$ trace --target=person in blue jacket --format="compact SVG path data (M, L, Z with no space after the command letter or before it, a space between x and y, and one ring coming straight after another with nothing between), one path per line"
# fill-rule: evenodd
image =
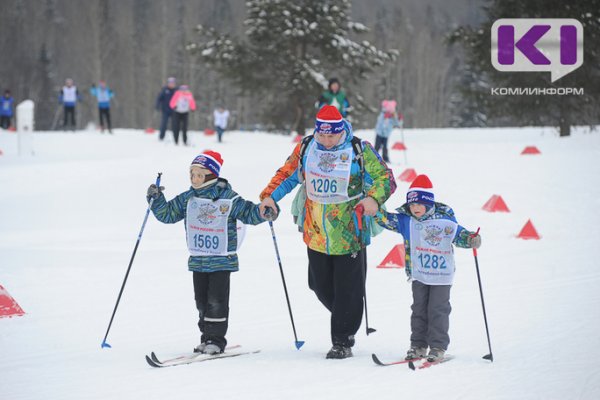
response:
M397 209L398 213L391 213L380 209L374 219L383 227L401 234L404 240L405 254L405 270L412 284L413 303L412 305L410 347L407 353L406 360L420 359L426 357L428 361L435 362L443 360L449 341L450 290L452 285L455 271L454 252L453 245L464 248L478 248L481 244L481 237L476 233L468 231L457 223L453 210L449 206L435 201L432 183L426 175L418 175L412 183L407 193L407 202Z
M14 100L9 89L6 89L2 98L0 98L0 127L4 129L8 129L11 125L11 121L13 116L13 112Z
M196 304L199 315L198 325L201 333L201 343L193 351L211 355L223 353L227 343L225 336L228 328L230 282L230 273L239 270L237 251L241 239L237 227L238 220L245 224L257 225L267 220L260 215L258 205L244 199L234 191L228 181L219 177L223 160L219 153L212 151L206 151L194 158L190 166L191 188L167 202L163 193L164 188L153 184L148 188L147 200L154 199L151 209L156 218L161 222L171 224L184 220L188 250L190 255L188 262L188 269L193 272L193 281ZM277 215L273 214L269 219L275 219Z
M109 133L112 133L111 127L110 106L110 102L114 95L113 91L108 87L104 81L99 81L98 86L93 85L90 89L90 94L96 98L98 104L99 114L99 120L102 134L104 132L105 126L108 128Z
M173 77L169 77L167 80L167 85L162 88L156 100L156 110L161 111L161 119L159 139L160 141L164 140L165 135L169 119L171 119L171 123L173 124L173 110L170 106L171 99L177 90L176 83L176 79Z
M77 129L76 128L76 114L75 116L77 102L82 100L77 88L74 84L72 79L68 78L65 82L65 86L63 86L59 95L59 103L63 105L64 115L63 125L63 129L67 128L70 119L70 124L73 130Z

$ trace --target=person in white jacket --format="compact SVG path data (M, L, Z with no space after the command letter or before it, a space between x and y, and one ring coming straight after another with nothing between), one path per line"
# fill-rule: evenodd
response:
M230 111L221 106L214 110L213 117L214 126L218 136L218 141L222 143L222 136L224 132L227 127L228 121L230 115Z

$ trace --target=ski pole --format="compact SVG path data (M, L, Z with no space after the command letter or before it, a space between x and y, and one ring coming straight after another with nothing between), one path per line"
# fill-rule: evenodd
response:
M295 345L297 349L301 348L305 342L303 341L299 341L297 337L293 316L286 284L280 256L277 243L274 229L272 220L268 222L270 227L275 249L281 275L283 285L286 299L289 313L293 330L295 341ZM272 213L271 209L267 207L266 216Z
M127 271L120 290L117 301L114 308L107 330L101 345L101 349L106 347L111 348L111 345L106 342L111 326L123 292L130 270L144 230L154 199L155 198L151 198L144 218L143 223L136 242L129 264ZM160 188L160 182L162 173L158 173L155 185Z
M376 329L369 327L368 316L367 298L366 291L366 281L367 259L367 255L366 246L363 249L363 268L361 269L363 281L363 290L364 306L365 316L366 332L367 336L371 333L376 332ZM360 205L355 208L356 217L357 221L357 225L359 232L362 232L362 218L364 211L364 205Z
M478 263L477 252L477 248L472 248L475 262L478 282L481 300L484 319L489 350L489 354L484 355L482 358L493 362L493 355L492 351L489 331L486 312L484 300L480 275ZM475 234L470 236L473 237L477 236L481 228L478 228Z

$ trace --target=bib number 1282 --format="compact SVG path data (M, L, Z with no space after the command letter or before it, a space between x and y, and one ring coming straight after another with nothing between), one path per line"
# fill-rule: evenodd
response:
M422 268L429 269L429 268L438 269L444 269L447 267L445 258L442 256L433 255L425 254L419 254L418 258L420 262Z

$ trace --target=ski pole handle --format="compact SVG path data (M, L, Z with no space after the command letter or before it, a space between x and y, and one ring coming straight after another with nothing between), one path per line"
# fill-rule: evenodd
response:
M472 238L478 235L480 230L480 227L478 227L477 231L473 234L470 235L471 239ZM477 257L477 250L476 248L472 248L474 256Z
M358 229L361 231L362 231L362 219L364 212L364 206L361 204L359 204L355 209L355 213L356 213Z
M161 177L162 173L160 171L157 176L156 183L155 183L158 188L160 185Z

